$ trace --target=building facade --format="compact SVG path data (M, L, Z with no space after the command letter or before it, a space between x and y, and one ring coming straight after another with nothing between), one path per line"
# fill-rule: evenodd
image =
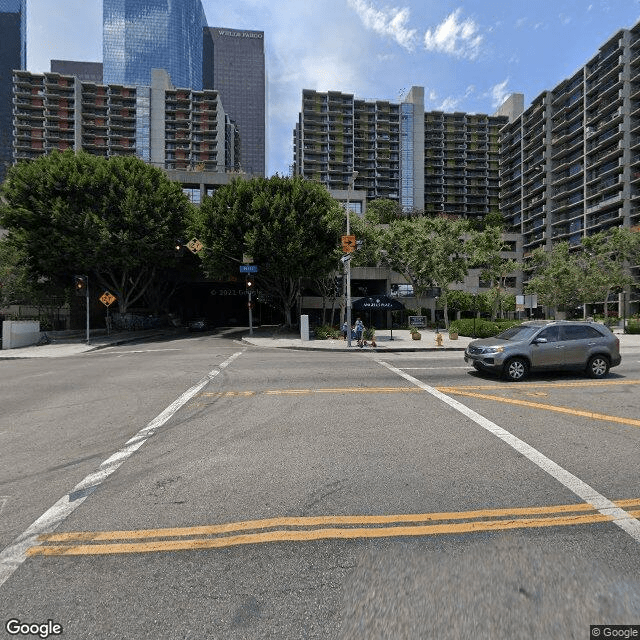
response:
M234 169L233 147L237 144L235 131L224 111L217 92L174 88L164 70L155 70L151 87L84 82L73 76L54 73L35 74L25 71L14 71L13 161L36 158L54 151L72 149L106 157L128 155L136 155L153 164L167 170L221 173ZM233 137L227 142L226 135Z
M105 84L147 86L151 85L151 70L155 68L166 69L175 85L198 90L202 89L202 61L203 29L207 23L201 0L182 0L178 2L160 2L149 0L103 0L103 59Z
M242 147L242 170L251 175L264 176L266 171L266 80L264 38L264 32L223 28L205 28L203 36L203 88L218 90L226 110L238 128Z
M508 122L508 117L479 114L424 112L424 91L422 87L413 87L401 103L357 100L350 94L304 90L302 108L294 133L294 173L324 183L331 192L347 189L353 170L358 172L354 189L365 191L368 199L387 198L397 201L404 210L418 209L433 214L446 214L472 218L483 217L490 212L499 210L499 129Z
M71 61L67 60L50 60L50 72L65 75L73 75L83 81L103 84L103 64L99 62Z
M506 220L522 234L525 257L539 246L549 251L556 242L567 241L571 247L578 247L583 237L615 227L624 227L640 231L640 22L630 30L622 29L600 47L596 55L573 75L551 90L542 92L526 110L503 128L501 134L501 211Z
M12 162L12 152L13 130L12 124L13 112L12 96L13 76L13 69L26 69L26 0L0 0L0 183L3 182L7 171Z

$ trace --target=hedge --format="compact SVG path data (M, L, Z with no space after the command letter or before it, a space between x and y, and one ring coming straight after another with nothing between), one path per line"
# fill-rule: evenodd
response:
M630 320L627 322L626 329L626 333L629 334L640 334L640 321L634 321Z
M475 319L475 336L478 338L485 338L494 336L511 327L522 322L518 320L497 320L492 322L482 319ZM473 337L474 333L474 319L461 319L450 322L449 331L457 331L460 336Z

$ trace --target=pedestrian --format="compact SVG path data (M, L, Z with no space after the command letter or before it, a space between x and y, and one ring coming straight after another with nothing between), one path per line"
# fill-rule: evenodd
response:
M363 347L363 338L364 326L360 318L357 318L355 325L355 330L356 334L357 344L359 347Z
M344 340L346 341L348 336L348 325L346 319L343 323L342 327L342 331L343 339Z

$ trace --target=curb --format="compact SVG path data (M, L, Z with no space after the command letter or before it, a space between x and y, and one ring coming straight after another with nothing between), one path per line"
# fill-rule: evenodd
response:
M243 337L241 341L246 344L260 347L278 349L285 349L305 351L311 351L333 353L362 353L373 352L377 353L418 352L440 352L444 351L455 352L464 352L466 347L393 347L387 348L375 347L377 348L366 347L361 349L357 347L345 348L340 347L334 348L328 348L308 346L255 344L252 339Z

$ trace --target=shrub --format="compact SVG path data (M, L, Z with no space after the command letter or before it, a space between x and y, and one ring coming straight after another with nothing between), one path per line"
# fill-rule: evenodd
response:
M640 321L635 320L637 321L628 321L626 328L626 333L629 334L640 334Z
M475 336L478 338L485 338L494 336L500 333L510 327L518 324L522 321L512 320L498 320L493 322L481 319L475 319ZM474 319L463 319L450 322L449 331L457 332L461 336L472 337L474 334Z
M339 338L343 335L339 329L332 327L328 325L323 325L315 328L314 333L316 339L328 339Z

